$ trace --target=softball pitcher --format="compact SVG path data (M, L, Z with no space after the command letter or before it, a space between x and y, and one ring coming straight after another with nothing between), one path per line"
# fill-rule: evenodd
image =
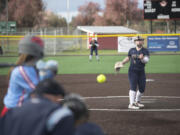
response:
M136 47L129 50L128 55L126 58L124 58L122 62L117 62L115 65L115 69L118 70L125 64L130 61L130 67L129 65L128 75L130 86L129 95L129 99L130 103L128 107L130 109L139 109L144 107L144 106L141 102L141 98L145 90L146 82L145 68L144 70L145 65L149 60L149 51L145 48L143 46L144 40L142 37L138 36L137 36L134 41L136 45ZM137 89L138 86L138 91Z
M1 116L2 116L9 110L7 109L13 108L19 106L21 106L23 102L27 99L29 95L35 88L37 84L38 84L42 77L40 75L39 77L39 71L36 67L36 63L44 56L44 44L42 40L38 37L30 35L26 35L19 43L19 57L16 63L18 66L10 70L9 75L9 84L7 93L4 98L4 104L5 106L3 110L2 111ZM45 77L42 78L48 78L47 76ZM51 78L52 76L48 77Z

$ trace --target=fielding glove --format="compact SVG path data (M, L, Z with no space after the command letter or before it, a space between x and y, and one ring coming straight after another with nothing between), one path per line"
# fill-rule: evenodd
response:
M122 62L120 61L119 61L115 63L114 68L116 72L120 71L120 67L121 68L124 66Z

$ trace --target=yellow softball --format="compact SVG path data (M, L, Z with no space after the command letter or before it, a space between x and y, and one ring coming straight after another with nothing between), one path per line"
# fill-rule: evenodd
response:
M96 78L98 83L104 83L106 80L106 76L103 74L101 74L96 77L98 78Z

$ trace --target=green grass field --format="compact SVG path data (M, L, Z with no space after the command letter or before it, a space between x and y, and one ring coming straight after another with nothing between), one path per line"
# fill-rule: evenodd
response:
M56 60L59 62L59 69L58 74L101 74L99 73L110 74L115 73L114 68L113 69L115 61L120 61L126 56L100 56L100 62L96 61L95 56L93 57L93 61L91 62L89 62L88 55L86 56L61 56L49 57L45 57L45 60L51 59ZM180 55L152 55L149 62L146 66L146 73L180 73ZM17 57L0 57L0 61L1 63L4 62L13 63L16 61ZM6 75L8 72L9 68L1 68L0 70L0 74L2 75ZM130 63L126 64L124 68L121 69L120 73L126 73L128 72L128 68L129 64Z

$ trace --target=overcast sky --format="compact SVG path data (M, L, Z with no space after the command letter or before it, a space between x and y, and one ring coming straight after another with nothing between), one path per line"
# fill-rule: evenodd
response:
M46 10L50 10L54 12L55 13L59 14L64 17L67 18L67 0L43 0L43 2L44 2L46 6ZM69 0L69 17L71 18L73 16L77 15L78 7L85 4L90 1L94 2L99 3L101 8L103 9L105 6L104 0ZM139 2L139 7L143 7L143 0L138 0Z
M67 11L67 0L43 0L43 1L45 4L47 9L49 9L55 12L62 12ZM70 6L69 10L72 11L77 11L77 10L80 5L84 5L86 3L90 1L99 3L103 9L104 7L104 0L69 0L69 8Z

